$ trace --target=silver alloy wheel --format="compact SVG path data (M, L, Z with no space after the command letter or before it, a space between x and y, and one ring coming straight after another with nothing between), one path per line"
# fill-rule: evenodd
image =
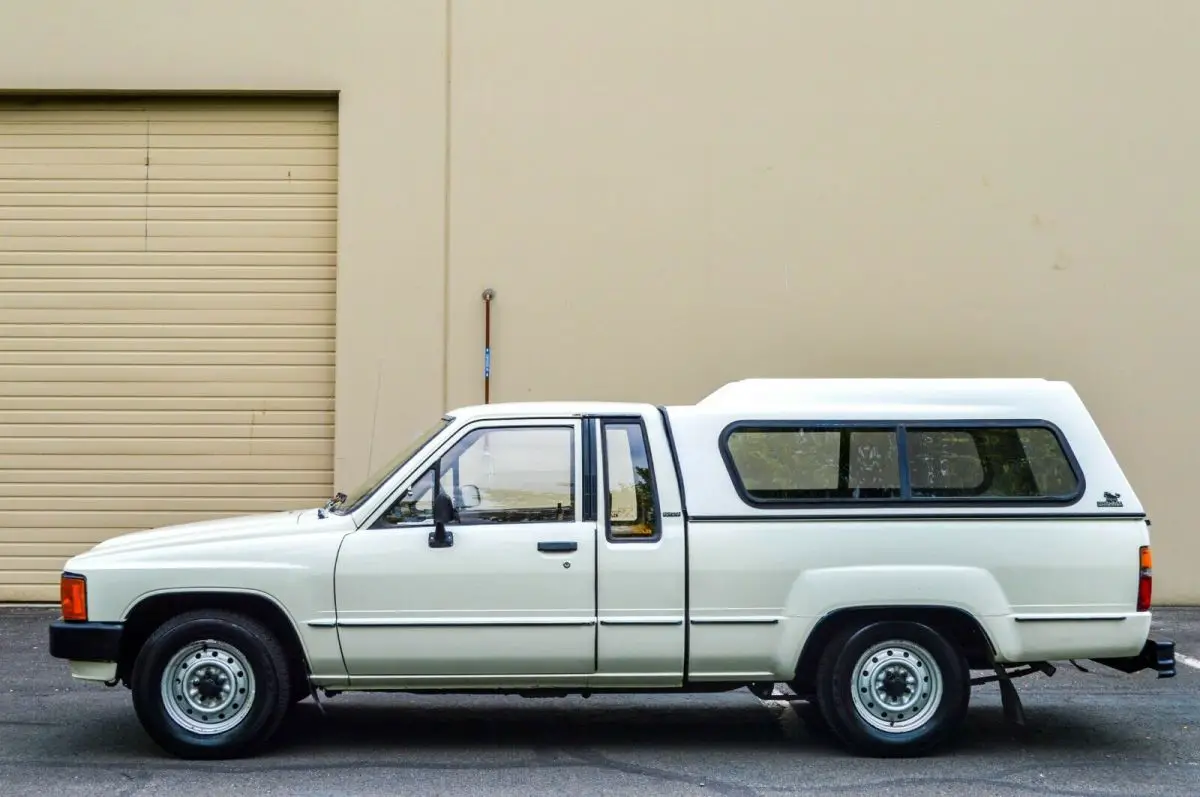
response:
M890 733L904 733L920 728L930 720L940 704L943 693L943 677L935 659L925 648L907 640L892 640L874 645L859 658L852 678L852 703L859 717L876 729Z
M222 641L204 640L191 643L176 652L164 669L161 679L161 697L168 716L179 726L190 732L203 735L214 735L230 731L244 720L253 704L255 693L255 678L244 654L234 646Z

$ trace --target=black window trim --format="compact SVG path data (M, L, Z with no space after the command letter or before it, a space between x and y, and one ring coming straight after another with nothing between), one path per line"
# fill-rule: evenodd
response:
M650 438L644 417L637 415L601 415L596 417L600 449L599 456L603 466L603 483L597 482L597 493L602 491L605 495L605 507L604 529L605 539L612 544L642 544L658 542L662 539L663 529L661 500L652 451ZM638 427L642 435L650 481L650 488L653 499L653 511L654 535L642 537L613 537L610 498L610 473L606 430L609 425L630 425Z
M758 509L842 508L927 506L952 508L1073 506L1082 500L1088 489L1084 472L1065 436L1057 425L1044 419L910 419L906 420L868 419L849 421L786 419L750 420L734 421L723 428L718 438L718 447L728 476L739 498L748 506ZM746 491L734 463L728 444L729 438L737 431L780 429L788 429L890 431L896 434L901 493L899 498L852 498L848 499L800 498L773 500L755 499ZM1076 491L1068 496L1029 497L1025 496L1002 497L998 496L965 497L913 496L909 477L907 432L909 428L917 429L1004 428L1038 428L1050 432L1056 439L1077 481Z
M597 522L598 489L596 443L597 426L596 419L590 416L585 416L581 421L582 486L581 507L581 518L584 523Z

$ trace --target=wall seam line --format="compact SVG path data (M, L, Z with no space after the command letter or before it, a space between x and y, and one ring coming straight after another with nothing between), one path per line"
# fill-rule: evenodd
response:
M449 370L450 300L451 212L451 174L452 152L451 132L452 118L452 48L453 0L445 0L445 82L444 86L443 219L443 272L442 367L442 412L449 410Z

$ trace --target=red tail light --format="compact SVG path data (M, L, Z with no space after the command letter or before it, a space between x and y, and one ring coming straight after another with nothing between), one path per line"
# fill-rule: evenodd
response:
M1136 612L1145 612L1150 609L1152 598L1152 558L1150 546L1141 546L1139 550L1139 575Z

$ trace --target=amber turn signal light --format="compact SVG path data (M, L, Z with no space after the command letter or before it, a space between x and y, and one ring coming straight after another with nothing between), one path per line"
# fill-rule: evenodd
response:
M64 620L73 621L87 621L87 607L86 580L80 576L63 574L60 579L60 591L61 613Z

